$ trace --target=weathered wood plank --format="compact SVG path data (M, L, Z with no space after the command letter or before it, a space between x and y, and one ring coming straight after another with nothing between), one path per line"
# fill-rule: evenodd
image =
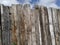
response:
M59 39L59 45L60 43L60 10L59 8L57 14L58 12L58 25L59 29L58 33Z
M34 12L35 16L35 31L36 35L35 33L36 37L36 45L40 45L40 38L39 34L40 36L39 31L39 9L40 8L36 7L38 9L35 9L35 14Z
M31 9L29 4L26 4L23 6L19 4L15 5L10 6L12 7L4 6L2 4L1 8L0 12L1 10L0 14L1 13L0 15L1 19L0 18L1 22L0 24L3 24L1 25L0 25L2 29L2 31L0 28L0 31L2 35L0 36L3 38L0 38L1 40L2 45L59 45L60 43L60 10L59 9L49 8L43 6L39 7L40 6L36 5L38 7L33 7L35 8Z
M32 41L31 39L32 44L30 45L36 45L36 37L35 33L36 35L35 30L35 11L33 10L30 12L32 13L31 16L31 21L32 25L31 23L32 29L32 35L31 33Z
M0 7L0 45L1 43L1 38L2 40L1 34L2 30L1 29L1 4Z
M44 43L42 45L44 45L45 42L45 44L46 45L49 45L47 44L51 45L51 37L49 29L49 21L48 16L48 12L46 7L41 7L41 11L42 10L40 15L41 15L43 16L39 18L41 19L42 17L42 23L43 27L42 25L43 31L42 30L44 37L42 40L43 41L45 41L41 43ZM45 40L43 40L43 39L44 39ZM49 41L48 42L48 40L49 40Z
M58 29L57 33L58 37L58 44L56 45L59 45L60 43L60 24L59 26L60 22L60 18L59 20L60 16L60 12L59 9L55 9L57 10L57 19L58 23L57 21Z
M31 45L32 44L31 39L32 38L31 35L32 30L31 23L31 11L30 6L31 5L28 4L24 5L24 13L25 19L25 23L26 35L26 39L27 43L26 41L27 45Z
M41 33L42 45L45 45L44 36L44 32L43 34L44 29L43 28L43 24L42 19L43 21L42 16L42 10L40 6L40 17L39 15L40 21Z
M49 22L50 33L51 35L52 45L55 45L55 38L54 35L55 37L54 32L53 22L52 15L51 8L48 8L48 12Z
M10 45L10 21L9 14L9 10L7 6L6 7L2 5L2 9L6 11L3 11L3 14L1 15L2 19L1 17L2 21L2 38L3 42L2 40L3 45Z
M12 45L16 44L17 45L17 41L16 32L16 27L17 29L16 24L17 26L16 21L17 21L16 18L16 5L14 5L11 7L12 15L11 13L12 24L11 22L12 26L11 24L12 28L11 26L12 30L11 33L12 31L12 37L11 35L12 40L10 41L12 41Z
M49 22L48 11L46 7L44 7L44 11L45 21L45 29L46 35L47 45L52 45L51 38L51 36L49 26Z

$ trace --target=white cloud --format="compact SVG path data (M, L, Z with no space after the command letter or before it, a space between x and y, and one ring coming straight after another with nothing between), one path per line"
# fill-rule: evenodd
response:
M17 0L0 0L0 3L5 5L18 4L19 3ZM23 0L24 1L24 4L30 4L30 2L31 0ZM20 3L21 3L21 2Z
M55 3L57 1L55 0L40 0L41 5L42 4L51 3Z
M58 8L60 7L56 5L56 1L58 0L38 0L40 1L36 4L45 6L50 7Z
M49 7L60 8L60 7L53 3L49 5Z
M0 3L6 5L17 4L19 3L15 0L0 0Z
M49 7L60 8L56 5L56 1L58 0L40 0L36 2L36 4L41 5L43 5ZM16 0L0 0L0 3L6 5L17 4L18 4L18 1ZM22 4L31 4L33 6L35 4L32 4L29 2L33 0L22 0L25 2ZM20 1L20 3L21 3L21 2Z
M58 8L60 7L56 5L56 1L58 0L40 0L36 2L36 4L45 6L50 7ZM25 3L30 4L30 2L32 0L25 0L24 4ZM35 4L31 4L33 6Z

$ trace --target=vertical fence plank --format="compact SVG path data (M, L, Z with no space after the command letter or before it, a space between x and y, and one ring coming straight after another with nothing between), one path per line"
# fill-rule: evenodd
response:
M12 13L11 15L12 19L12 45L15 45L13 44L17 45L17 40L16 33L17 27L16 20L17 22L16 11L16 5L14 5L11 7Z
M25 26L24 19L24 15L22 5L18 5L17 7L17 11L18 19L17 24L18 22L17 26L19 26L17 28L19 29L20 35L18 35L20 40L19 42L21 43L18 45L25 45Z
M30 12L32 13L31 17L31 21L32 25L31 23L32 27L32 37L31 35L32 39L32 41L31 39L32 43L31 45L36 45L36 37L35 33L36 35L35 30L35 11L33 10Z
M34 12L35 16L35 32L36 34L35 33L36 37L36 45L40 45L40 41L39 30L39 7L37 6L35 10L35 14Z
M40 18L42 21L43 22L39 21L43 24L39 24L43 26L40 28L44 28L41 30L42 34L42 45L48 45L47 42L48 44L47 40L47 36L46 32L47 34L46 29L46 23L45 25L46 21L45 23L47 16L46 18L47 15L45 13L46 10L44 10L44 7L41 7L41 17ZM43 31L42 32L42 30L43 30Z
M3 12L2 17L1 15L2 19L2 22L3 20L2 25L2 37L3 43L2 41L3 45L10 45L10 24L9 20L10 22L9 15L9 10L7 6L4 6L2 5L3 10L6 10L4 11Z
M31 5L28 4L24 5L24 10L25 22L26 34L27 38L26 36L27 44L27 45L31 45L32 41L31 43L31 30L32 32L31 23L31 13L30 6Z
M17 44L20 45L24 45L25 43L24 42L25 34L25 30L24 32L25 28L24 25L25 27L24 22L24 18L22 12L22 6L21 5L17 5L16 10L17 8L17 16L16 14L17 18L17 23L16 21L17 25L17 32L16 30L17 34ZM23 40L22 38L23 36ZM23 21L22 22L22 20L23 20ZM22 41L21 42L21 40L22 40Z
M56 45L59 45L59 38L58 34L59 30L58 25L58 19L57 15L58 17L57 10L56 9L52 9L53 13L53 23L54 27L55 37L56 43L55 41Z
M1 43L1 4L0 6L0 45Z
M51 40L51 36L49 26L49 18L48 20L49 16L48 18L48 12L47 7L44 7L44 11L45 21L45 29L46 35L47 45L52 45Z
M58 34L58 41L60 45L60 9L57 9L57 14L58 12L57 16L58 22L58 29L59 27Z
M12 12L13 10L12 17L12 25L13 23L12 28L12 37L13 41L12 39L13 43L15 43L17 45L21 45L19 44L24 45L25 44L23 39L20 37L26 38L22 36L24 35L25 37L25 34L22 34L25 32L24 28L25 30L24 25L24 18L22 12L21 8L22 9L21 5L12 5ZM22 23L22 21L23 21L23 22Z
M54 35L55 37L54 31L53 22L52 15L51 8L48 8L48 12L49 22L50 33L51 35L52 45L55 45L55 38Z
M42 19L43 21L42 16L42 11L40 6L40 16L39 14L40 22L41 31L41 35L42 45L44 45L45 44L44 39L43 27L43 24Z
M2 29L3 25L2 27L3 20L3 16L2 18L3 12L3 5L1 5L1 44L3 45L3 42L2 38L3 40L2 35Z

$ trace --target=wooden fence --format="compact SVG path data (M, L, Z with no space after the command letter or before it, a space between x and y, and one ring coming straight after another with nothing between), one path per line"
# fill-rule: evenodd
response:
M32 9L31 10L30 5L27 4L23 6L24 5L17 4L19 5L12 5L11 7L2 5L0 5L0 45L60 45L60 9L50 8L49 8L42 6L38 7L40 6L36 6Z

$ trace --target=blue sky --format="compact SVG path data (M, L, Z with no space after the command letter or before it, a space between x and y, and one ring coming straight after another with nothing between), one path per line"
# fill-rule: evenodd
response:
M40 0L30 0L29 3L34 4ZM17 0L18 2L23 3L24 3L24 0Z
M30 4L33 6L35 4L42 5L50 7L60 8L60 0L0 0L0 3L5 5L9 5L8 6L12 4L17 4L21 3L22 4L27 4L25 3Z
M60 5L60 0L57 0L56 3L59 7Z

